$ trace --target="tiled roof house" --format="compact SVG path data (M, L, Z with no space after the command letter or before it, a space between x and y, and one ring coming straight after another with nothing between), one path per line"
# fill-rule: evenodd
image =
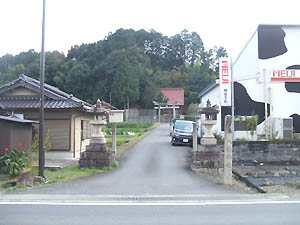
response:
M57 88L47 84L44 84L44 88L45 102L44 106L45 110L45 116L44 131L45 135L50 135L51 151L68 153L67 155L71 157L78 157L80 150L84 148L89 142L89 121L94 120L97 116L101 116L107 112L107 110L90 104L62 91ZM4 114L14 114L24 119L38 121L39 119L40 97L40 83L39 81L22 74L16 79L0 87L0 111Z
M161 91L163 95L164 95L167 100L167 103L169 104L178 103L175 105L184 106L184 88L162 88Z

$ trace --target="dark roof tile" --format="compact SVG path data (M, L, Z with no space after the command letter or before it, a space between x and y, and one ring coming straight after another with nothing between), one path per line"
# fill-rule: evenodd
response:
M26 109L24 108L32 109L36 109L40 108L40 99L37 97L27 97L21 96L23 97L15 96L11 96L7 97L0 97L0 101L2 105L5 109ZM44 106L44 108L49 109L65 109L80 108L82 107L81 103L75 102L69 99L63 100L62 100L45 99Z

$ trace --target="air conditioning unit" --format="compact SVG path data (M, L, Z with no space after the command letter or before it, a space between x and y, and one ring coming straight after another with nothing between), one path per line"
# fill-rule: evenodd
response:
M273 137L281 139L292 139L293 137L293 118L273 118L272 127Z

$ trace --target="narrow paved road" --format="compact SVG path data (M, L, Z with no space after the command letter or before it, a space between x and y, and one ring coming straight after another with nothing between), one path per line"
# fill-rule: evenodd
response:
M300 203L296 204L280 204L224 205L175 206L161 206L157 205L149 206L117 206L77 205L10 205L0 206L1 214L0 224L7 225L87 225L97 225L101 224L108 225L197 225L253 225L299 225L300 221L299 215ZM17 212L19 216L14 216Z
M216 184L202 178L190 170L189 165L189 161L191 158L191 148L183 146L171 146L170 142L170 138L168 130L169 128L168 124L164 124L155 129L146 137L127 151L123 156L118 169L89 177L79 179L66 183L53 184L40 187L17 191L10 194L26 194L65 195L133 195L137 196L154 195L197 195L201 196L214 195L229 195L241 192L219 184Z
M150 135L128 150L121 161L119 169L65 183L48 185L14 192L0 196L0 212L1 217L0 224L11 225L50 225L54 224L61 225L77 224L94 225L98 224L115 225L123 224L134 225L162 224L166 225L199 224L212 225L223 224L238 225L242 224L249 225L257 224L272 225L280 225L284 224L295 225L300 224L299 212L300 208L300 200L291 199L287 196L277 195L247 194L229 187L213 183L202 178L189 169L189 161L191 154L191 148L179 146L171 147L168 131L168 125L162 125L152 131Z

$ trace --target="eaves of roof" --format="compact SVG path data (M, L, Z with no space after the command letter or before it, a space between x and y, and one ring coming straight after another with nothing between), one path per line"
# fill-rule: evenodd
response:
M259 24L258 28L265 28L280 27L286 27L295 28L293 27L297 28L300 28L300 24Z
M38 124L39 122L40 121L36 121L21 119L16 117L6 116L1 116L0 114L0 120L12 121L14 122L25 123Z
M45 97L53 98L51 99L59 101L65 100L70 103L72 100L74 105L80 104L80 106L86 106L89 108L93 108L94 106L75 97L71 94L66 93L62 91L57 88L47 84L44 84L45 93L44 91ZM16 79L0 87L0 94L5 92L9 90L20 86L21 87L25 87L38 93L40 92L40 81L34 79L22 74Z
M198 97L201 97L207 93L218 85L219 85L219 79L216 80L211 83L198 94Z
M117 108L110 104L102 100L101 99L101 104L111 109L112 110L117 110Z

